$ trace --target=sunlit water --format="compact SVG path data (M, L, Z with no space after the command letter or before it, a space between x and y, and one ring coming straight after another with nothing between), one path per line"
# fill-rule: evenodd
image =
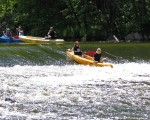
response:
M79 65L64 65L60 66L56 65L38 66L21 66L17 65L12 67L0 67L0 119L29 120L37 119L52 120L60 120L64 119L79 120L94 120L105 119L114 120L127 119L131 120L139 119L146 120L150 119L150 63L125 63L123 64L114 64L114 68L106 67L94 67Z

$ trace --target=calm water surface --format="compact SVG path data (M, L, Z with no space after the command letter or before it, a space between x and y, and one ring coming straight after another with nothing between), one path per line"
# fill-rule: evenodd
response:
M107 120L105 119L114 120L126 119L131 120L150 120L150 63L124 63L122 64L114 64L114 68L106 67L100 68L73 64L69 65L46 65L38 66L26 65L22 66L20 65L0 67L0 119L10 120L14 119L23 120L57 120L64 120L68 119L77 120L100 120L98 119Z

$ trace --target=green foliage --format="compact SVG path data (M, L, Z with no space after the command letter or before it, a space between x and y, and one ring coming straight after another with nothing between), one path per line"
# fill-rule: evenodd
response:
M126 0L122 1L114 0L81 0L83 1L75 0L18 0L0 0L0 31L1 33L6 27L10 27L15 33L15 28L21 25L24 30L26 35L45 36L50 26L54 26L56 29L59 37L63 37L69 40L72 39L80 39L84 41L106 40L109 35L113 34L117 35L120 39L124 39L127 34L134 32L140 32L148 34L147 26L150 20L150 0Z

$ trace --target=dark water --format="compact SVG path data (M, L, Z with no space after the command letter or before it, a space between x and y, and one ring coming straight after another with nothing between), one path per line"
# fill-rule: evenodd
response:
M114 68L106 67L101 68L79 65L71 61L67 61L66 58L65 50L72 47L72 43L58 45L52 44L40 44L36 45L32 44L24 44L0 45L0 110L0 119L3 120L68 120L118 120L150 120L150 66L148 57L140 53L137 43L133 51L133 45L125 48L133 53L139 53L132 56L131 52L122 51L123 55L120 54L121 47L114 45L116 44L110 45L101 44L105 56L109 56L109 61L113 64ZM83 44L83 48L86 50L92 50L98 47L97 43L95 46L88 44ZM146 49L142 53L147 53Z
M2 66L6 66L23 65L42 65L59 64L64 64L66 62L65 57L66 57L65 50L62 50L58 47L62 47L58 45L53 45L47 44L49 45L43 44L45 45L39 44L40 45L32 44L15 44L13 45L5 45L1 46L0 51L1 51L0 56L1 57L0 61L0 65Z
M65 51L73 46L73 43L67 43L63 44L16 44L1 44L0 47L0 66L4 66L23 65L49 65L56 64L60 65L62 64L66 64L66 56ZM82 43L81 46L82 50L85 51L94 51L99 47L103 48L102 49L102 54L104 57L106 56L110 58L108 62L122 63L127 62L149 62L150 60L150 51L149 46L150 48L150 43L117 43L107 43L109 44L103 43Z

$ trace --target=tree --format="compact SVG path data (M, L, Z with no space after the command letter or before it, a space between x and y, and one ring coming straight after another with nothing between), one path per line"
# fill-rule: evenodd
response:
M81 0L83 1L75 0L35 0L0 0L0 9L1 11L0 16L0 20L1 24L0 26L1 30L8 26L14 30L19 24L23 27L26 35L45 36L50 26L54 26L56 29L59 37L92 41L93 40L105 40L111 35L115 34L118 38L123 39L128 34L132 32L142 32L143 36L147 35L147 41L148 39L149 29L150 23L149 25L150 17L150 0L125 0L121 1L115 0Z

